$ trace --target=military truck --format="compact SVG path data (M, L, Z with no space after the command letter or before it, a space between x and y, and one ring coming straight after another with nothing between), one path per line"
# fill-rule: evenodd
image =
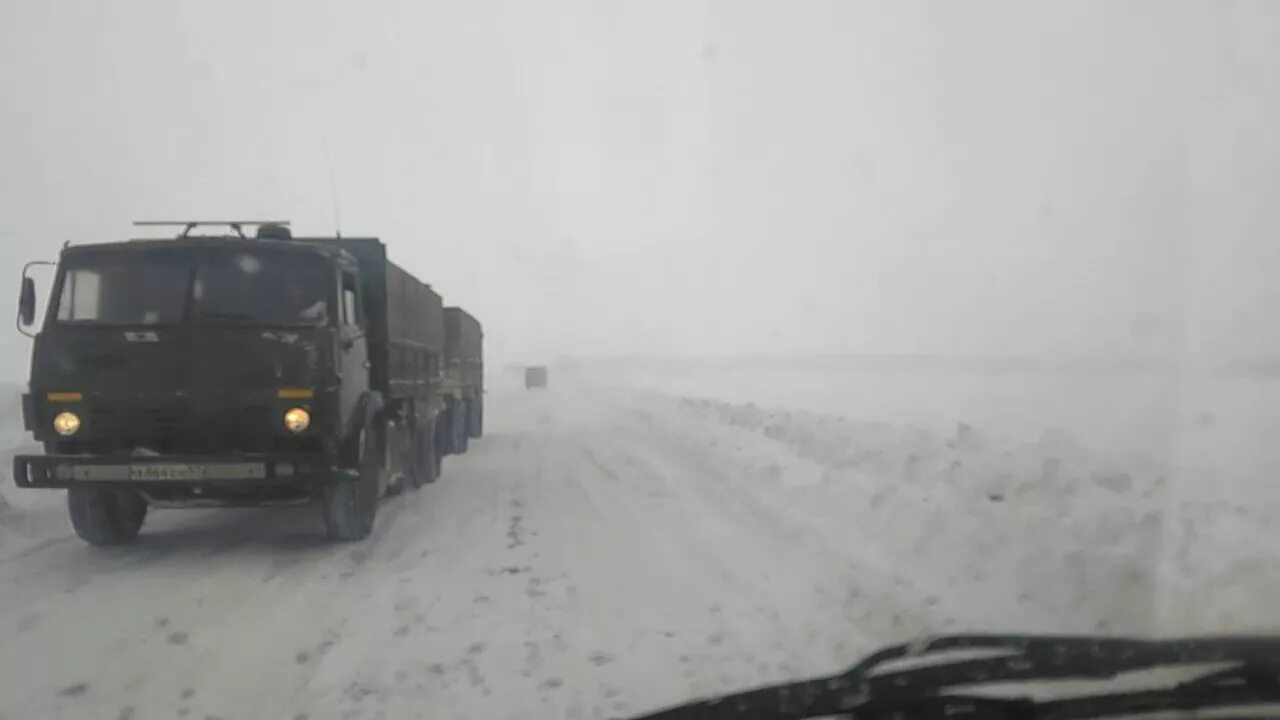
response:
M451 452L466 452L469 439L478 439L483 435L484 383L483 356L483 334L481 324L473 317L460 307L445 307L444 312L445 340L444 345L444 393L447 405L446 410L452 423L449 441L442 439L440 445L449 447Z
M547 387L547 368L544 366L530 366L525 369L524 380L526 389L542 389Z
M371 533L381 495L435 481L442 465L436 425L451 420L443 391L444 316L441 298L431 288L388 259L385 244L373 237L292 237L286 223L191 223L177 237L66 247L61 252L43 324L34 341L29 389L23 400L24 425L44 447L44 455L18 455L13 462L15 483L24 488L65 488L73 527L80 537L96 546L128 542L137 536L149 508L317 503L332 541L355 541ZM34 284L24 271L19 308L20 325L33 325L37 302ZM191 231L206 224L229 225L235 233L196 236ZM258 226L252 238L242 228Z

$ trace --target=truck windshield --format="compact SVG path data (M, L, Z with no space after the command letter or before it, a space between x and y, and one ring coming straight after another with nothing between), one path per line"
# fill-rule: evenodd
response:
M232 248L193 253L192 249L169 248L81 257L67 263L54 317L61 323L123 325L173 324L183 322L188 306L192 322L289 326L326 324L331 316L330 297L334 286L328 266L316 258L278 251Z
M197 270L192 288L193 316L197 322L223 322L265 325L324 325L330 319L329 299L334 283L326 265L309 257L270 251L261 252L237 250L233 252L215 252L210 254Z
M100 254L90 257L78 258L66 266L55 316L58 322L96 324L163 324L180 322L190 281L193 258L190 252L158 251Z

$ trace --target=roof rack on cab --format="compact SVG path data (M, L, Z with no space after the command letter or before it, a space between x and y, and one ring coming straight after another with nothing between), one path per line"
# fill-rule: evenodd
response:
M133 227L183 227L182 231L176 236L180 238L188 237L191 231L197 227L210 226L228 226L241 238L247 238L243 230L244 226L257 226L255 237L261 239L290 239L292 235L289 227L290 221L268 220L203 220L199 221L133 221Z

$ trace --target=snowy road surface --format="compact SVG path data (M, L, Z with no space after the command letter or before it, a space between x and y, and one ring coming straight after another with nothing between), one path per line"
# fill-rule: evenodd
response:
M1067 438L1047 437L1032 446L1000 443L964 426L945 438L914 429L618 389L573 389L562 385L547 392L497 391L490 394L488 435L467 456L449 460L440 483L384 502L373 538L356 545L324 545L312 510L154 511L137 545L96 550L71 537L57 493L24 494L0 509L0 718L443 718L616 717L704 694L840 668L880 643L959 628L1148 631L1157 604L1152 586L1161 541L1164 479L1156 469L1111 467L1093 462Z

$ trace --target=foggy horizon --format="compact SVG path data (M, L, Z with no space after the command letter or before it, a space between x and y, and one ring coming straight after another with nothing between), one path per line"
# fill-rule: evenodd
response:
M133 219L267 217L289 219L299 234L343 234L381 236L392 258L481 319L496 360L543 363L559 356L683 356L896 354L1252 358L1280 354L1280 337L1263 315L1280 255L1237 259L1275 217L1264 192L1280 168L1273 126L1280 93L1264 81L1280 60L1275 20L1251 3L818 3L666 2L607 6L567 1L550 5L382 3L350 10L314 3L221 3L216 11L152 1L117 5L17 2L0 9L1 154L11 169L0 189L0 245L11 268L0 289L14 299L22 261L53 258L60 244L126 240ZM17 336L0 363L6 377L22 377L30 346Z

